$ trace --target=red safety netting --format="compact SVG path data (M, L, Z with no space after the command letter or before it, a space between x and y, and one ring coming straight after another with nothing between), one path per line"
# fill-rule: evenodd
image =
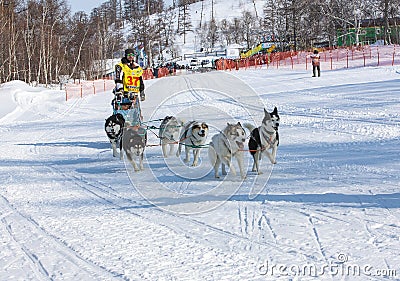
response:
M66 100L68 100L72 98L80 97L81 98L87 95L92 95L102 92L110 91L114 88L115 84L113 80L105 79L100 79L102 80L86 81L80 81L82 82L76 84L70 83L66 84L65 87L66 96Z
M330 48L320 49L321 65L324 69L333 69L365 66L381 66L400 65L400 46L396 45L378 46L367 46L340 48ZM228 59L221 59L216 62L217 70L230 70L244 68L243 69L260 67L265 64L268 67L300 69L308 69L311 64L310 56L312 51L290 51L288 52L277 52L269 54L255 55L249 58L239 59L234 60Z

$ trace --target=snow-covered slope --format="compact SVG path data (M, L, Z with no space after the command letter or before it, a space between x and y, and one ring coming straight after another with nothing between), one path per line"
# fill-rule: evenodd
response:
M134 173L129 165L113 157L103 128L105 119L111 114L111 93L103 93L65 102L63 92L31 88L16 81L0 86L1 111L0 176L0 280L398 280L400 275L400 195L399 191L400 101L399 75L394 68L370 68L329 71L323 71L321 78L311 78L310 72L264 69L197 74L146 81L147 100L142 104L144 118L148 125L158 126L160 121L153 121L168 115L176 115L186 120L205 120L210 126L211 136L223 128L227 122L250 122L257 126L261 121L264 106L271 111L277 105L281 118L278 164L273 167L266 161L262 162L263 175L257 176L251 172L252 161L246 152L247 178L244 182L231 175L219 180L214 179L205 148L201 155L201 165L196 168L186 166L175 156L163 160L156 130L149 130L144 172Z

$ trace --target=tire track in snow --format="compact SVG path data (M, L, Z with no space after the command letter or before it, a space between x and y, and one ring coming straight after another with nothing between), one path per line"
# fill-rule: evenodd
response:
M282 115L298 117L302 117L319 119L326 120L336 121L349 122L357 122L378 125L384 125L398 127L400 123L400 117L390 117L390 120L382 118L377 118L374 120L368 119L364 119L357 117L350 117L347 115L337 115L339 114L332 115L313 113L307 113L300 111L296 111L292 110L289 112L281 111Z
M374 229L378 229L382 227L379 227L376 228L372 226L372 223L367 220L364 220L364 228L365 230L371 238L369 240L369 244L373 246L376 250L375 253L380 253L384 252L388 249L384 247L387 245L379 245L382 243L377 242L377 240L384 241L386 237L380 237L381 235L375 231L374 230ZM383 210L398 223L400 219L393 215L389 208L385 207L382 207L382 211ZM359 199L359 203L363 212L366 218L367 217L371 217L372 216L368 214L368 208L365 208L363 203L361 199ZM387 258L382 258L383 264L385 264L387 270L397 270L397 268L394 268L389 265L386 259ZM374 196L377 195L375 194L370 190L369 189L368 193ZM376 225L379 224L379 225L383 222L372 222ZM395 228L400 228L399 226L395 226L397 227ZM397 234L399 230L397 229ZM393 237L389 237L392 238L393 240Z
M18 244L24 254L31 263L33 272L42 280L51 280L58 279L61 275L63 279L70 274L73 267L74 276L82 280L98 280L106 278L116 280L124 280L117 276L117 274L112 273L84 258L70 247L61 239L49 233L45 228L41 226L31 217L23 214L17 209L10 204L6 198L0 194L0 205L2 210L11 210L6 215L2 215L0 218L12 240ZM86 99L83 97L75 100L68 108L52 117L48 116L41 120L33 122L40 122L56 118L64 117L77 111ZM63 269L58 269L54 271L48 267L54 268L52 260L49 265L49 261L44 261L41 259L49 257L57 257L57 261L62 265ZM35 140L31 140L31 142L38 142L45 137L48 137L52 134L47 130L44 134L38 136ZM37 145L32 148L28 148L30 153L38 154ZM57 130L57 126L51 129L54 134ZM18 229L22 231L16 231Z
M11 222L5 218L15 214L11 211L6 214L2 216L1 221L5 228L9 236L11 241L18 247L23 254L26 259L29 263L30 268L38 280L52 280L46 270L41 263L37 256L34 254L16 238L16 235L13 230L16 224ZM8 207L3 204L6 199L2 196L0 196L0 205L2 210L4 210ZM13 261L11 264L3 266L2 270L6 271L10 265L17 261Z
M248 230L247 213L247 208L246 206L242 212L241 210L241 206L239 206L238 209L238 216L240 228L241 233L244 235L248 235Z
M54 167L47 166L47 168L61 175L71 182L97 198L123 211L150 222L151 223L156 223L168 229L192 238L193 240L214 248L219 247L226 252L237 251L229 245L239 246L242 249L247 249L248 242L253 246L252 249L256 254L263 250L268 250L269 253L279 256L283 253L287 254L292 258L298 256L305 257L306 255L301 253L297 248L287 245L279 245L266 241L256 241L246 236L242 236L205 223L194 219L188 216L173 214L158 208L145 208L147 205L122 196L116 193L109 191L107 186L99 182L95 183L73 173L62 171ZM131 208L132 204L143 207L140 213ZM177 224L169 224L168 222L178 220L183 223ZM226 243L219 243L223 240L230 240ZM239 251L238 254L244 254Z
M265 209L261 209L261 215L256 215L255 211L249 213L248 206L238 201L238 207L237 209L238 213L239 225L242 236L248 237L252 240L251 238L256 234L258 241L267 241L271 239L275 242L276 245L279 245L277 241L277 234L273 228L270 220ZM260 212L260 209L255 210Z
M204 101L204 97L200 94L198 93L196 89L193 88L192 83L189 78L190 77L184 76L182 76L185 82L189 92L191 93L193 97L197 99L197 102Z
M23 214L11 205L6 198L0 195L0 205L2 210L8 210L7 216L2 216L1 221L5 226L11 238L20 248L24 254L31 263L31 267L36 276L41 280L53 280L66 277L71 274L71 268L75 276L81 280L88 278L91 280L99 280L105 277L110 279L121 280L118 276L90 262L83 258L69 247L61 240L55 236L49 233L33 219ZM50 268L55 263L62 263L64 268L68 267L68 272L63 273L61 269L56 272L52 272ZM51 261L47 260L51 256Z
M277 234L274 230L271 224L271 222L265 210L262 210L262 214L258 221L258 226L261 233L262 228L263 230L264 228L263 226L264 224L270 233L270 235L274 240L277 244ZM264 239L265 239L265 237L261 237Z

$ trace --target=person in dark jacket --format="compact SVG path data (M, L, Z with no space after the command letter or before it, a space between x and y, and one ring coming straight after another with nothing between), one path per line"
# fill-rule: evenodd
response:
M317 77L316 76L317 73L319 78L320 76L320 56L318 52L318 50L314 50L313 54L310 56L313 68L313 77Z

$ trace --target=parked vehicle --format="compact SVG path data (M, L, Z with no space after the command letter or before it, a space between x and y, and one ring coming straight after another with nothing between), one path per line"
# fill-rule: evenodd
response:
M200 65L201 67L201 63L200 60L199 60L195 58L193 59L191 59L190 62L190 67L193 69L197 69Z

